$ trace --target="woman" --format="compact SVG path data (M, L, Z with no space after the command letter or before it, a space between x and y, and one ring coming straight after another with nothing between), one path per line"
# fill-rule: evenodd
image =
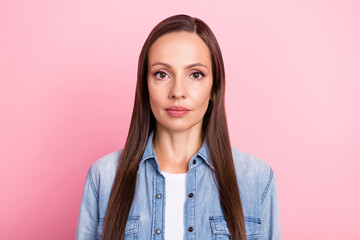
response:
M216 39L209 27L200 19L181 14L170 17L162 21L152 30L145 43L140 54L134 107L129 131L124 148L103 157L90 165L85 184L76 233L76 239L165 239L169 240L184 239L230 239L234 240L255 239L280 239L279 214L276 183L272 169L263 161L251 155L234 148L230 144L224 105L225 77L224 66L221 51Z

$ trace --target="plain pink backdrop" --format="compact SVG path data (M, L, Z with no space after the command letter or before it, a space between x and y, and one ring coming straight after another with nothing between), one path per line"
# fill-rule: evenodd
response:
M0 143L0 239L74 239L82 192L88 167L99 158L123 147L129 125L134 99L138 57L142 46L151 29L164 18L180 13L198 17L209 25L218 39L223 54L226 71L226 108L232 145L261 158L271 165L277 177L280 206L282 239L359 239L360 190L359 186L360 154L360 5L359 1L319 1L315 0L277 1L179 1L171 3L167 1L92 1L24 1L0 1L0 102L1 106Z

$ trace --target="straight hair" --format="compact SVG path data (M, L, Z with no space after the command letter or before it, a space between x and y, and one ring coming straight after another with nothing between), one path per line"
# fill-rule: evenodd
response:
M225 73L223 59L219 45L213 33L207 24L200 19L183 14L179 14L166 18L154 27L147 38L143 46L139 57L135 98L129 130L125 144L120 156L106 212L102 240L124 239L126 224L135 194L138 167L146 146L149 135L156 126L156 120L150 108L147 80L148 68L148 56L149 48L157 38L167 33L178 31L185 31L197 34L206 44L210 50L211 55L213 82L208 108L203 118L202 133L208 144L210 157L209 163L214 167L214 171L210 170L220 196L221 206L229 231L231 240L246 240L246 235L244 218L238 185L236 175L228 131L224 100L225 92Z

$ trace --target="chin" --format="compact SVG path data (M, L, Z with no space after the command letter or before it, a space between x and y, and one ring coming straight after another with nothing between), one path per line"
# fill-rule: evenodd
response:
M167 124L163 124L158 122L159 127L160 127L169 131L178 132L189 130L194 127L196 127L197 124L199 124L199 122L189 123L190 122L184 123L185 122L179 123L180 122L176 123L174 122L173 124L169 123L169 121L165 123Z

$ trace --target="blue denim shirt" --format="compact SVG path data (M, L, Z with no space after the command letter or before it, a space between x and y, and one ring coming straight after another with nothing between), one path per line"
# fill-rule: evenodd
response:
M274 174L270 166L260 159L256 157L232 147L232 151L243 209L247 236L247 240L260 239L280 239L280 226L277 190ZM202 146L189 162L189 170L186 175L186 198L184 208L184 239L204 240L217 239L230 239L229 230L221 208L219 194L210 172L208 145L205 139ZM161 172L152 144L153 130L148 139L147 144L138 169L135 195L126 224L125 235L125 240L136 239L142 240L153 239L164 239L165 223L165 179ZM80 240L101 239L107 206L116 171L118 158L122 151L121 149L99 159L92 164L88 171L83 192L75 238Z

